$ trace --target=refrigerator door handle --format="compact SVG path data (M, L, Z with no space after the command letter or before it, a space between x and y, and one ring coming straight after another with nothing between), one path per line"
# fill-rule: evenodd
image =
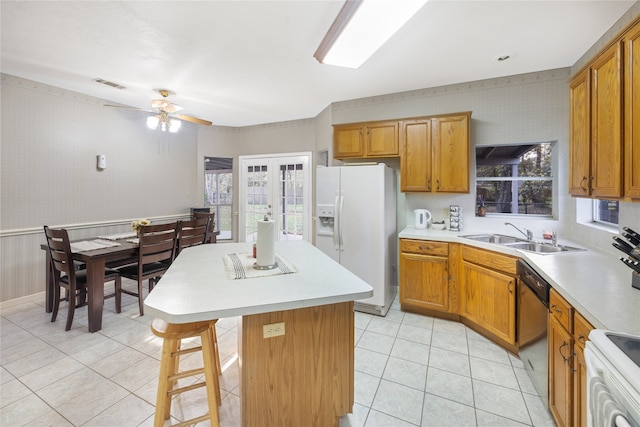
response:
M333 236L333 240L334 246L336 251L339 250L340 240L340 235L339 237L340 229L340 213L338 209L339 194L337 191L334 200L334 217Z
M342 220L341 220L343 212L344 197L341 191L340 196L339 217L340 218L339 233L339 242L340 250L343 251L344 249L344 242L342 228Z

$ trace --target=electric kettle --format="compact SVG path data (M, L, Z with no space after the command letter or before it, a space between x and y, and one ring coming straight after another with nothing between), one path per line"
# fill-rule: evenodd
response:
M415 222L414 227L417 229L426 229L432 217L431 213L425 209L414 209L415 218Z

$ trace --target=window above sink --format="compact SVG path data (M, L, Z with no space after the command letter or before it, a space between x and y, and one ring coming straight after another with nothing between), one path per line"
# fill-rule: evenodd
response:
M552 217L554 212L554 202L556 191L554 179L554 170L558 170L554 147L554 141L519 144L514 144L476 147L476 216L507 215L516 215Z

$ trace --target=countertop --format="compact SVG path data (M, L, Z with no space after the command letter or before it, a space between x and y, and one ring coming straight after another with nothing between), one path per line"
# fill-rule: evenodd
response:
M586 251L567 252L542 255L495 244L474 241L460 236L486 233L478 230L467 230L456 232L446 230L418 229L407 227L399 233L399 238L441 241L461 243L523 258L532 267L561 295L593 325L597 328L640 335L640 290L631 287L632 271L621 263L617 257L594 248L560 238L557 243L587 249Z
M293 264L298 272L257 278L229 279L225 272L223 256L227 254L252 252L252 243L223 243L195 246L183 250L144 301L146 312L171 323L184 323L228 317L294 309L363 299L373 296L373 288L308 242L299 240L275 242L275 252Z

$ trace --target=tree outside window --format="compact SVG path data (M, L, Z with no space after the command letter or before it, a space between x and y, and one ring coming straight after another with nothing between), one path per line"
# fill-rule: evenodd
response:
M233 175L232 158L225 158L205 157L205 166L204 205L210 208L215 214L215 223L216 231L219 231L218 240L223 240L232 239L232 211L233 189Z
M478 208L483 206L487 214L499 214L552 216L553 197L552 154L552 142L521 145L487 146L476 148L476 191Z

